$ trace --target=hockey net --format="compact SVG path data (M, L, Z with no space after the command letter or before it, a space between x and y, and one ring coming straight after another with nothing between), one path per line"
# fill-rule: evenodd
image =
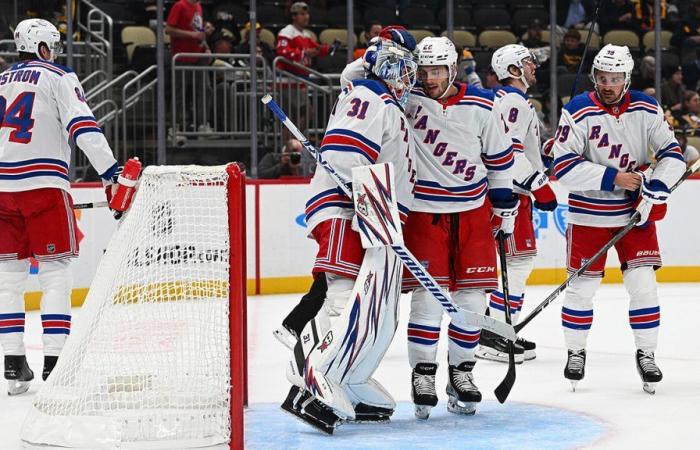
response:
M237 165L212 167L186 166L146 167L132 207L108 245L84 305L74 321L76 325L51 375L38 394L22 428L21 437L26 444L98 449L109 448L182 448L230 443L231 448L242 448L242 411L245 394L245 297L244 178Z

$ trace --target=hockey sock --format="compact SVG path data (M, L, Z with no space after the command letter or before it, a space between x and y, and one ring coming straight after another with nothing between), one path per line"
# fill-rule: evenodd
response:
M480 337L481 328L467 327L463 328L451 322L448 329L448 365L456 365L466 361L474 361L476 348ZM484 313L486 306L486 296L484 291L480 290L460 290L453 293L454 302L459 306L467 310L482 314Z
M309 292L303 296L301 300L286 317L283 321L283 325L287 328L293 330L299 336L307 323L316 316L322 307L326 297L326 293L328 288L325 273L318 273L315 277Z
M43 293L41 305L41 313L43 332L44 355L53 356L58 356L70 332L71 318L71 304L70 300L72 284L72 276L70 268L70 259L55 261L40 261L39 283Z
M588 278L580 277L574 279L567 289L562 308L562 324L564 332L565 342L569 350L580 350L586 347L587 336L592 324L593 318L593 297L603 278Z
M0 341L5 355L25 355L25 349L23 340L25 323L24 300L23 296L27 279L29 274L29 260L24 260L16 261L0 261Z
M623 275L624 285L630 297L629 320L634 336L636 348L648 352L654 352L657 346L660 317L660 310L654 269L650 265L626 270Z

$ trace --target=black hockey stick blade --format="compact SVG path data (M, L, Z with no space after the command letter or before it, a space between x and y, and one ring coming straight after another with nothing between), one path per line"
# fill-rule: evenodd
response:
M508 396L516 380L516 374L514 348L514 341L507 340L508 357L509 357L507 374L494 391L497 399L500 403L504 403ZM501 269L502 286L503 290L506 323L511 324L511 320L509 296L509 288L505 244L505 237L500 231L497 235L497 244Z
M514 343L508 340L509 361L508 364L508 370L506 375L500 384L495 388L494 393L497 399L501 404L505 402L516 380L516 375L515 360L513 347Z

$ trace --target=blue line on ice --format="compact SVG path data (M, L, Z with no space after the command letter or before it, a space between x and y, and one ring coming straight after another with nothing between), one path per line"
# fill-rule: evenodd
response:
M485 401L480 406L475 416L460 416L447 412L444 402L433 409L429 421L415 420L412 403L406 402L399 403L390 424L345 424L336 429L333 437L323 434L281 410L277 404L253 404L246 412L246 449L346 449L350 450L367 449L419 449L434 450L438 449L501 450L559 450L579 448L594 442L606 433L606 426L589 416L566 410L539 405L511 402L501 405L493 401Z

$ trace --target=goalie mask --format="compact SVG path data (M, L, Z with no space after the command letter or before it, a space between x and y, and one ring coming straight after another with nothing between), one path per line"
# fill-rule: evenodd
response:
M446 37L426 37L417 46L416 51L419 69L419 78L426 92L431 98L442 99L449 92L449 88L455 80L457 72L457 53L454 44ZM439 83L440 78L446 79L447 83L440 83L441 92L431 96L430 87L426 85L426 80ZM431 73L433 72L441 72L445 74L441 78L440 73Z
M529 83L526 78L525 71L525 64L530 63L534 64L535 68L539 67L538 60L534 53L522 45L514 44L510 44L500 48L493 53L491 65L500 82L509 78L519 79L525 86L527 90L533 83ZM519 76L512 74L509 68L514 65L520 72Z
M50 52L48 61L53 62L58 54L62 51L61 37L59 32L54 25L47 21L42 19L27 19L19 23L15 29L14 38L17 51L35 54L40 59L44 60L39 51L40 44L44 43Z
M378 78L384 82L402 107L405 107L409 94L415 83L417 66L412 53L403 47L392 41L383 39L379 39L372 49L368 48L369 57L365 59L365 68Z
M614 104L620 101L629 89L631 81L631 74L634 67L634 62L628 47L609 44L601 49L594 59L590 76L599 99L608 104ZM618 86L622 86L620 93L616 95L611 94Z

